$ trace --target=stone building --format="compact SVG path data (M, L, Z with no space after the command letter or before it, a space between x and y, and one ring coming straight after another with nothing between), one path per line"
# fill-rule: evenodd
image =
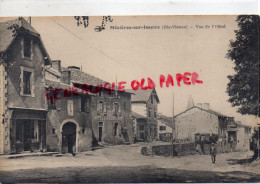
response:
M249 151L250 149L251 128L252 127L245 125L238 121L232 121L228 123L228 130L227 128L228 136L228 142L230 145L229 149L240 151Z
M175 140L182 142L195 142L196 135L203 135L199 138L203 140L200 141L207 141L212 134L217 135L218 139L218 143L223 151L227 146L227 125L229 121L233 121L233 118L227 116L215 111L211 110L208 103L198 103L198 104L180 113L175 116Z
M131 93L104 89L106 82L81 71L80 68L72 66L67 68L61 67L61 61L57 60L51 61L41 39L40 34L28 23L22 18L14 20L0 23L0 121L0 154L16 153L27 151L55 151L63 153L75 153L83 151L90 150L93 144L100 142L106 142L115 144L126 143L132 143L134 138L131 108ZM88 91L91 87L93 90Z
M133 131L132 115L131 106L131 92L122 92L115 90L110 91L109 88L112 88L112 84L109 83L91 75L81 71L76 67L70 67L66 68L63 68L63 72L64 80L76 87L78 87L82 89L86 88L92 90L89 88L94 87L93 91L98 88L102 90L101 91L90 97L90 116L92 124L93 138L93 143L101 142L105 142L114 144L125 143L133 143L134 138Z
M55 151L63 153L75 153L90 150L92 146L92 131L90 111L90 104L91 94L82 93L82 89L75 88L70 84L66 84L63 80L61 70L60 61L52 61L52 67L47 69L45 77L46 97L48 101L47 128L46 135L47 133L47 151ZM56 93L56 99L55 96L55 91Z
M115 144L133 142L133 126L131 118L131 93L125 92L111 91L104 89L106 82L98 78L81 71L79 67L74 66L70 66L66 68L61 67L60 61L52 61L52 67L46 71L46 89L50 91L61 89L58 96L60 99L55 101L54 105L49 102L50 106L47 118L47 140L48 150L57 151L64 153L69 152L78 152L90 150L92 146L100 142L105 142Z
M168 141L168 142L172 140L173 127L174 127L173 125L172 118L165 116L161 114L159 114L158 117L158 139L162 141Z
M158 105L160 102L157 94L155 89L148 89L146 90L141 90L131 91L135 94L133 95L132 96L132 102L131 100L132 106L132 111L146 118L140 118L137 116L133 116L134 121L136 122L135 131L137 133L135 136L137 140L150 141L156 140L158 136L158 123L157 119L158 109Z
M40 34L28 23L22 17L17 19L0 23L0 123L0 154L15 153L24 151L39 150L46 149L46 116L47 112L46 102L44 96L45 92L44 83L44 75L46 66L50 65L50 59L41 39Z

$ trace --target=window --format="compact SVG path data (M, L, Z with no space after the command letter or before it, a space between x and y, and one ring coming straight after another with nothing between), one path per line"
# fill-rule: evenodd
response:
M32 50L32 39L29 35L25 35L24 38L24 44L23 42L24 48L24 52L23 50L24 54L24 58L25 57L31 58Z
M48 109L49 109L52 110L50 109L57 110L55 109L60 110L61 110L61 99L57 100L54 98L53 90L51 90L48 92L48 96L52 99L51 100L47 100L48 104Z
M56 133L55 128L52 128L52 134L55 134Z
M90 109L90 100L91 100L88 96L86 99L86 111L88 112Z
M34 74L33 69L21 66L20 81L21 82L20 85L21 88L20 93L21 96L29 96L33 97L35 96L34 91Z
M103 102L102 101L98 101L97 108L98 113L99 112L103 112Z
M160 131L165 131L166 130L166 126L160 126L159 129L160 127Z
M107 113L107 107L106 102L104 102L103 107L104 114L105 113Z
M124 100L124 111L126 111L126 102Z
M23 94L30 95L31 95L31 74L32 74L31 72L23 71Z
M148 113L148 117L151 117L151 108L149 108Z
M144 130L144 125L140 125L139 129L142 130Z
M154 117L157 118L157 112L158 111L154 110Z
M86 111L86 97L85 96L81 96L81 111L84 112Z
M82 134L85 134L85 128L82 128Z
M153 95L151 95L151 104L153 104Z
M115 137L118 133L118 123L115 123L114 126L114 135Z
M116 116L120 114L121 112L120 105L117 103L115 103L114 106L114 115Z

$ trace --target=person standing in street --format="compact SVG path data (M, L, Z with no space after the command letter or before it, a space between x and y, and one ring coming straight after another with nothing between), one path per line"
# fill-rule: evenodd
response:
M216 154L217 150L216 152L216 147L214 143L212 143L210 148L210 152L211 158L213 165L216 161Z

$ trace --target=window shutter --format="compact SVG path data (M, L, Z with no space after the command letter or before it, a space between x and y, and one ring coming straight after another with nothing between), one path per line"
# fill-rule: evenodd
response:
M24 86L23 81L23 68L21 68L20 71L21 72L20 75L20 81L21 79L20 84L20 95L23 95L23 84Z
M61 99L57 100L56 99L57 105L57 110L61 110Z
M115 114L115 104L112 104L112 112L114 116Z
M34 78L34 74L32 71L30 79L31 81L30 80L31 84L31 93L32 97L35 97L35 91Z
M121 107L119 103L118 106L118 114L121 115Z
M107 113L107 106L105 101L104 104L104 113Z
M30 57L31 55L30 59L33 60L33 47L34 43L32 38L31 41L31 45L30 50L31 54Z
M78 111L81 112L81 96L79 96L78 101Z
M24 37L22 37L21 42L21 55L23 59L24 57Z

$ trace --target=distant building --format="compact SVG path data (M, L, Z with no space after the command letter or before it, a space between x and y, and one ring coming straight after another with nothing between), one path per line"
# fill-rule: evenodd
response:
M228 141L231 145L230 148L234 149L232 150L245 151L249 151L250 149L251 128L252 127L245 125L238 121L232 121L228 123L228 130L227 128L228 136Z
M133 97L131 101L134 121L136 122L135 131L138 134L135 134L136 139L139 139L145 141L152 141L157 139L158 135L158 123L157 119L158 109L158 105L160 102L157 94L155 89L148 89L146 90L139 90L133 91L135 90L130 91L135 94L131 96ZM136 114L133 113L135 112Z
M172 130L173 132L172 128L174 127L172 120L172 118L164 116L164 115L159 114L158 117L158 139L162 141L171 141L172 139Z
M223 151L225 151L227 144L227 126L228 122L233 120L233 118L227 116L215 111L211 110L208 103L198 103L197 105L190 108L182 112L175 116L175 140L183 142L195 142L196 136L200 136L200 141L209 141L210 135L217 135L218 139L218 143Z

